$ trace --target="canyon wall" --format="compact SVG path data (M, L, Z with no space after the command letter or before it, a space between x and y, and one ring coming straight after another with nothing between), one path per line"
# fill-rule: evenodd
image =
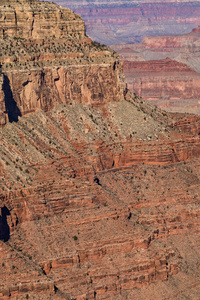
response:
M1 1L0 34L2 38L9 36L9 37L22 38L37 38L41 39L44 38L54 35L59 38L60 37L64 37L68 34L77 34L84 37L85 32L85 28L84 23L80 16L76 15L66 8L62 8L52 3L48 3L48 6L45 2L25 1L17 1L9 0L7 1ZM24 22L26 19L26 27Z
M80 33L54 37L54 25L47 23L48 13L54 7L60 19L63 10L50 3L24 0L18 1L1 2L4 10L6 5L17 13L27 7L34 12L39 12L40 22L52 29L46 38L46 32L41 30L37 37L29 37L26 26L26 17L20 24L27 36L16 38L5 34L0 40L1 51L0 98L1 117L0 144L0 266L0 296L1 300L34 299L75 299L79 300L128 299L175 299L179 297L189 299L199 299L199 251L200 169L200 118L196 115L167 113L147 103L127 90L121 64L117 55L107 47L99 45ZM183 74L188 73L188 66L168 60L161 63L168 71L178 67ZM19 27L7 18L5 30L9 33ZM69 27L72 28L77 16L69 12ZM155 62L153 72L162 66ZM142 64L145 71L149 70L148 64Z
M172 111L200 113L199 103L200 99L200 91L199 62L200 58L199 55L200 27L197 27L187 34L174 36L146 37L142 42L142 43L130 45L123 44L119 45L114 45L113 47L120 55L124 63L124 70L128 87L131 91L135 92L138 96L143 98L164 109Z
M194 75L190 78L191 73L188 70L188 76L179 72L179 67L173 74L169 71L161 70L152 76L151 70L146 74L142 75L143 65L141 63L140 78L134 72L139 70L138 65L134 68L131 65L128 72L127 67L128 61L152 61L152 67L156 60L162 60L168 57L181 63L186 64L189 68L194 70L199 73L200 69L199 48L199 28L197 27L200 23L199 15L200 3L199 1L135 1L105 1L101 3L99 1L87 2L65 0L67 1L58 1L59 4L66 5L82 16L86 23L87 34L95 40L111 46L121 57L125 61L125 70L126 80L129 88L138 95L149 101L154 100L154 104L164 109L183 112L200 113L199 104L199 83L198 74ZM157 61L156 65L161 64ZM191 33L187 33L192 29ZM130 71L132 68L132 75Z
M166 110L173 111L200 113L199 105L200 85L200 74L191 69L187 65L172 60L168 58L163 60L139 61L135 62L131 61L124 61L124 69L127 85L130 90L140 97L151 102L153 104Z
M167 34L181 34L189 31L200 24L200 1L132 1L91 1L93 2L84 1L57 0L58 3L69 7L82 16L86 23L87 33L91 38L101 43L109 45L121 43L127 43L140 42L146 36L155 36Z
M58 67L50 68L46 67L29 71L20 71L4 72L4 81L3 85L9 86L4 89L4 94L5 100L9 93L8 89L12 90L13 104L14 105L7 108L8 115L17 114L20 116L40 109L47 111L51 109L56 105L60 103L67 104L77 101L81 103L99 104L103 102L116 101L122 100L124 83L120 82L119 69L117 69L120 64L113 61L107 64L78 65L74 66ZM17 106L15 112L13 110L13 106Z
M9 5L1 4L2 20L0 24L0 28L2 35L0 42L1 46L1 53L0 57L1 67L1 124L4 125L7 120L13 121L18 119L18 117L38 109L48 110L60 103L71 103L76 100L82 103L90 103L97 104L103 102L122 100L125 87L123 76L121 71L122 67L117 55L110 49L93 42L85 36L85 28L83 20L68 9L62 9L55 4L34 1L30 2L26 1L22 4L19 2L11 1Z
M9 123L4 126L1 132L1 170L0 182L1 192L0 202L2 225L0 221L1 253L0 262L3 270L1 274L0 295L2 299L17 299L17 297L60 299L72 298L79 299L109 299L113 297L117 299L142 299L148 299L159 294L160 299L175 298L177 292L183 296L196 297L198 293L198 244L195 237L199 235L199 161L200 153L199 148L200 118L188 115L168 115L139 100L129 93L124 101L106 103L96 107L76 102L71 105L60 104L48 112L40 111L21 117L18 122Z

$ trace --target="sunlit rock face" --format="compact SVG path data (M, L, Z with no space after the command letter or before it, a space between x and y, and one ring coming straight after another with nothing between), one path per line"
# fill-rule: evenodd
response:
M85 26L83 20L77 15L67 8L62 8L55 4L35 1L8 1L0 4L1 15L0 26L1 36L0 41L1 49L0 53L1 71L0 83L1 87L0 92L0 121L2 125L8 121L17 121L18 117L30 112L34 112L38 109L42 109L46 111L53 108L56 104L62 103L67 104L76 100L82 103L93 103L114 101L118 101L122 100L125 87L123 79L122 66L117 56L112 50L105 46L101 46L97 43L92 42L85 34Z
M37 1L10 1L2 4L3 21L0 43L1 54L0 95L1 122L0 139L0 298L4 300L13 299L57 299L97 300L114 299L118 300L165 299L198 299L200 270L199 266L200 182L200 118L196 115L167 113L149 104L127 90L119 57L110 49L92 41L84 35L84 25L80 17L51 3L41 3ZM172 71L178 66L183 73L187 70L186 66L169 60L161 64ZM30 10L34 21L32 35L27 17ZM160 63L155 63L154 69L162 68Z
M73 13L67 8L64 9L55 4L51 3L39 2L35 0L31 1L17 1L10 0L6 1L1 1L0 6L1 13L0 24L0 29L2 37L29 38L38 38L40 39L49 37L55 35L58 37L63 37L69 34L79 34L82 36L84 35L85 31L83 20L78 16Z
M189 34L152 37L145 37L142 42L137 44L124 44L114 45L111 47L118 52L124 62L124 72L126 77L126 81L131 91L135 92L138 96L150 101L154 104L169 111L190 112L200 114L200 109L199 105L200 97L200 92L199 88L200 84L200 70L199 66L200 58L200 27L196 27Z

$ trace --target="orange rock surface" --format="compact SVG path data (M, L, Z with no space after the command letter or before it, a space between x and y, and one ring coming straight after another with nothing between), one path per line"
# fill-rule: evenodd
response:
M187 34L167 36L149 37L145 37L143 41L139 44L127 45L114 45L113 47L119 54L124 62L124 71L129 89L144 99L150 101L155 105L161 108L169 111L182 112L190 112L200 114L199 101L199 90L200 82L199 71L200 73L199 63L200 59L199 54L200 28L199 26Z
M0 87L0 124L4 125L8 120L12 121L16 121L19 116L41 109L46 111L51 109L57 104L61 103L66 104L78 101L81 103L98 103L122 100L125 87L124 78L122 71L122 66L116 54L110 49L97 43L93 42L85 36L85 26L83 20L77 15L68 9L62 9L57 4L34 1L9 1L9 5L4 2L0 4L2 15L2 20L0 20L0 30L2 34L0 41L1 48L0 55L1 68Z
M46 113L41 111L24 116L16 123L6 124L1 133L1 208L6 207L10 213L6 215L10 238L5 242L1 241L1 267L5 268L6 276L2 272L0 293L2 299L22 299L27 296L42 299L64 299L68 297L79 299L133 299L150 298L158 294L157 299L174 298L177 293L195 298L198 294L198 280L193 271L198 275L198 254L199 190L199 159L200 153L199 128L200 118L191 116L169 115L154 109L150 106L135 99L128 93L125 101L104 104L97 108L87 104L60 105Z
M171 114L154 107L130 93L125 87L120 63L111 51L93 46L96 50L92 49L88 53L99 58L98 64L91 61L81 67L79 63L73 65L73 73L67 77L62 68L57 71L57 62L53 59L48 63L52 65L49 72L44 68L43 80L40 86L39 71L29 71L29 78L24 82L26 71L15 63L11 71L9 66L3 65L2 71L5 81L5 73L10 80L10 89L6 90L10 98L23 108L27 108L26 92L39 91L34 94L41 95L46 106L39 106L31 112L24 109L16 122L8 122L0 129L0 252L0 299L97 299L198 299L200 288L199 250L200 246L199 234L200 186L200 117L193 115ZM81 90L87 87L87 94L93 95L97 85L103 91L90 101L82 101L76 88L72 90L67 102L65 92L61 98L56 98L55 89L51 84L52 77L55 73L70 80L58 84L58 91L69 91L73 84ZM86 85L82 84L87 78L86 73L89 79ZM101 65L103 59L110 63ZM27 84L32 88L25 92ZM48 102L48 96L56 102ZM6 92L4 81L2 93ZM47 93L48 87L54 96ZM35 96L29 98L36 100Z
M128 88L138 96L143 98L145 100L152 101L152 103L164 109L172 111L189 111L200 113L199 108L200 82L200 74L191 69L185 64L167 58L162 60L138 61L124 61L124 71Z

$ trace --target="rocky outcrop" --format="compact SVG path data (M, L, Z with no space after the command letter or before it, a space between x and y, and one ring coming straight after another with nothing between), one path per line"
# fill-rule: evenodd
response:
M63 9L54 4L42 3L35 1L25 1L22 3L11 0L9 6L2 2L2 21L0 25L3 34L0 43L2 44L0 61L2 65L1 86L1 124L4 125L7 120L14 121L18 120L19 116L41 109L46 111L61 103L65 104L75 102L97 104L102 102L119 101L123 99L123 94L125 89L125 85L121 71L122 67L117 56L108 48L92 42L84 35L85 31L83 20L68 9ZM28 20L25 24L24 20Z
M19 1L9 0L6 1L2 0L0 6L1 11L0 26L0 30L1 38L11 37L20 38L26 38L41 39L46 38L50 36L56 36L56 38L64 37L69 34L74 35L85 36L85 26L83 21L80 16L74 14L73 12L66 8L62 8L57 5L53 3L49 3L34 1L36 0L30 1L23 0Z
M118 57L106 47L90 41L87 37L75 35L56 39L50 35L48 38L37 39L33 38L15 40L10 37L0 40L2 46L1 111L3 117L16 122L8 122L0 129L0 267L0 299L12 299L136 299L174 299L178 297L198 299L199 257L199 203L200 118L194 115L168 114L140 99L127 91ZM34 1L23 1L24 5L41 5ZM176 63L169 62L170 68L176 68ZM184 65L178 64L183 73L186 69ZM6 45L13 45L10 52ZM14 6L20 2L9 2Z
M51 109L56 105L60 103L67 104L77 101L84 103L99 104L103 102L116 101L122 100L124 83L120 82L119 71L120 67L118 63L114 62L110 62L110 64L84 65L75 65L63 67L44 68L28 71L21 71L20 73L17 71L9 72L5 73L6 79L9 85L13 95L13 98L21 114L21 115L41 109L47 111ZM114 70L114 65L117 68Z
M77 102L68 105L60 104L48 112L40 111L20 117L17 123L8 124L1 130L1 173L0 182L1 190L0 207L7 207L6 223L10 230L10 237L6 243L0 242L2 253L0 260L2 268L6 268L6 280L1 279L0 294L3 300L19 296L59 299L70 297L81 299L103 299L113 297L121 299L125 297L140 299L137 293L146 291L146 297L150 300L152 282L159 291L161 285L165 287L165 297L175 296L174 281L179 281L179 292L184 295L185 280L195 284L196 276L199 269L195 266L195 276L190 276L183 266L190 261L186 268L194 268L190 257L196 257L191 250L183 249L188 242L188 236L196 243L195 235L198 235L199 213L198 197L200 176L198 167L199 155L199 127L192 124L199 124L199 117L176 115L168 115L139 100L128 93L125 101L104 103L99 108ZM188 288L187 292L192 296L196 289ZM182 236L186 241L178 243ZM197 244L193 251L198 251Z

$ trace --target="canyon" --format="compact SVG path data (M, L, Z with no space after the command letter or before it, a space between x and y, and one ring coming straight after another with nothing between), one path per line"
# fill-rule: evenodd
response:
M86 24L87 32L90 38L103 44L109 45L122 43L131 44L137 42L141 42L144 37L149 36L180 34L186 33L196 27L200 24L200 1L187 1L189 0L179 1L173 0L167 1L161 0L157 1L153 0L142 1L138 0L122 1L82 1L60 0L55 0L58 4L69 7L71 9L82 16Z
M0 299L74 299L78 300L95 299L198 299L200 290L200 266L199 262L200 248L199 230L200 190L200 119L198 115L165 112L128 91L123 72L123 64L117 54L108 47L92 41L85 35L84 21L70 10L52 3L26 0L20 1L1 1L0 38L1 47L0 106L1 111L0 148ZM170 58L154 66L158 69L165 65L169 70L180 69L183 74L188 74L188 66L180 62L173 62ZM143 61L143 70L150 70L149 64ZM190 69L191 76L197 73Z
M151 37L146 37L141 43L130 45L125 44L117 45L113 45L113 49L119 53L124 63L124 71L129 89L136 93L140 97L151 102L155 105L169 111L188 112L200 114L199 105L199 101L200 71L199 67L200 51L199 45L200 37L200 27L196 27L188 34L179 35Z
M187 112L200 114L199 103L199 74L200 70L199 65L199 44L200 30L198 26L200 23L199 15L200 1L139 1L135 0L127 1L82 1L58 0L57 3L68 6L83 17L85 21L88 36L101 43L108 45L119 54L124 62L124 71L128 88L137 95L159 107L168 111L175 112ZM175 64L176 61L188 65L188 72L185 68L184 74L180 71L182 64ZM169 62L168 58L174 61L172 70L170 70L171 63ZM158 71L154 70L157 65ZM163 69L159 68L162 64ZM197 72L195 74L191 69ZM141 60L141 64L137 62Z

